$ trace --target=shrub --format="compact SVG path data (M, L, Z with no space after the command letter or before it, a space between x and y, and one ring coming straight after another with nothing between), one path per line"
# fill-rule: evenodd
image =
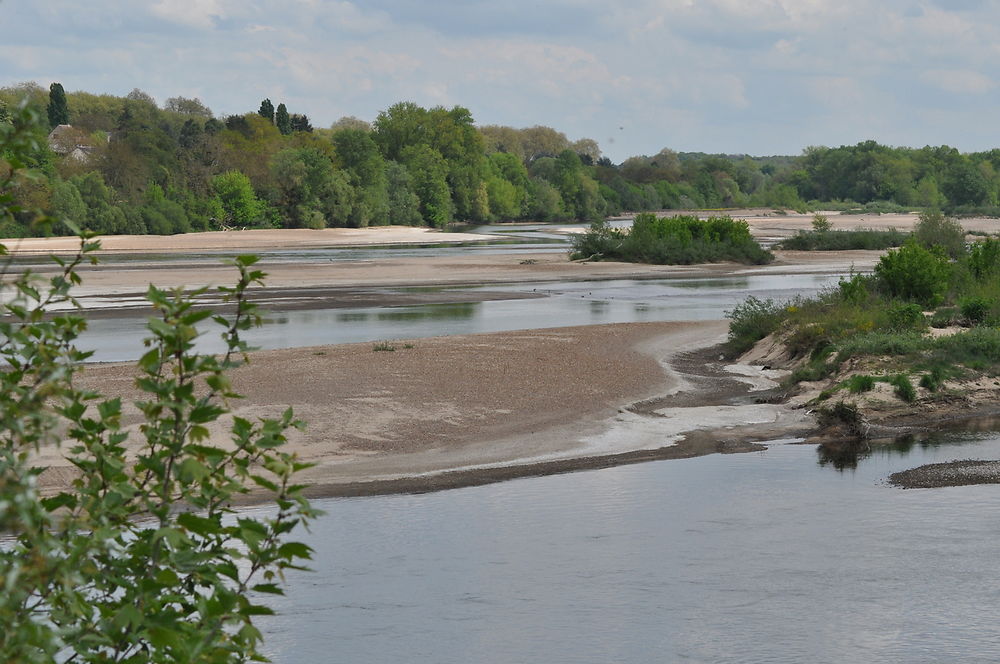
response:
M944 368L940 366L935 366L927 373L922 376L919 382L919 386L926 389L931 392L935 392L940 388L946 377L947 373Z
M878 250L901 246L910 235L894 229L884 230L860 229L856 230L829 230L817 232L805 232L801 231L779 243L781 249L813 251L838 251L858 249L865 250Z
M832 229L832 225L826 216L819 213L814 213L811 225L814 232L819 233L824 233Z
M894 388L894 392L903 402L911 403L916 400L916 391L909 378L906 374L900 373L890 377L888 381Z
M971 326L977 326L983 324L986 320L991 308L991 302L983 297L966 297L959 300L959 307L961 315L967 324Z
M146 398L134 404L140 425L125 428L122 400L79 389L73 377L90 354L75 347L86 324L70 291L81 280L76 268L100 246L84 236L79 254L72 260L55 259L61 268L46 283L27 272L3 278L0 306L0 558L0 662L241 662L260 659L261 632L253 625L254 616L271 612L257 600L260 593L281 594L283 573L311 556L309 546L285 540L290 532L316 515L292 477L306 465L281 450L287 429L298 425L289 409L280 418L251 421L233 416L228 444L219 447L208 438L236 395L227 373L244 361L248 347L240 335L260 320L246 290L264 277L247 255L232 262L240 274L236 287L222 289L222 298L235 309L231 320L194 307L206 288L189 295L150 286L147 295L158 314L149 320L145 354L138 362L136 383ZM35 467L34 451L65 442L64 457L81 472L65 489L53 495L42 495L36 481L45 468ZM0 171L0 193L19 170L31 148L17 137L20 129L0 121L0 152L8 163ZM272 494L278 506L270 516L249 513L234 517L231 503L255 485ZM219 323L227 350L220 358L194 352L199 323ZM0 194L0 221L12 215L9 198ZM21 128L39 122L28 109L20 109Z
M900 303L892 305L887 309L888 326L892 331L922 330L927 329L927 321L920 306L913 303Z
M855 394L870 391L874 388L876 381L875 377L870 375L856 374L844 381L843 386L850 392Z
M865 437L866 429L864 418L856 404L844 401L840 401L828 406L822 406L816 410L818 423L822 426L843 426L849 434L860 437Z
M845 301L856 303L868 298L869 294L869 287L873 282L873 276L852 273L849 279L841 279L838 284L839 296Z
M946 257L931 251L916 243L908 243L898 249L889 251L879 260L874 269L874 275L878 288L888 296L914 301L924 305L933 306L941 301L947 289L951 268Z
M829 377L836 368L836 363L828 363L822 359L815 359L802 366L794 370L787 380L789 384L796 384L800 382L810 382L819 381Z
M934 341L934 348L942 361L953 364L959 364L978 369L990 367L1000 362L1000 330L984 327L977 327L961 333L942 337Z
M1000 239L989 238L985 240L973 243L969 249L967 263L970 272L979 282L997 274L1000 269Z
M939 247L950 257L954 259L962 257L965 253L965 231L955 219L947 217L938 211L927 211L919 214L919 221L914 225L913 238L918 244L928 249Z
M843 341L838 344L838 362L842 362L852 357L863 356L898 356L914 354L927 349L931 347L933 341L925 338L920 334L912 331L900 332L873 331L869 333L859 334Z
M725 313L726 318L730 320L726 350L728 356L734 357L748 350L758 341L775 331L785 316L785 308L771 299L763 300L751 296Z
M942 307L933 312L930 321L931 327L938 328L946 328L956 323L959 315L959 310L954 307Z

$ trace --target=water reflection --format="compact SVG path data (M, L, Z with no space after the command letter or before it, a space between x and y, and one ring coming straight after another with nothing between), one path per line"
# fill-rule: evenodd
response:
M374 318L380 321L395 321L403 323L424 320L442 320L455 321L473 318L480 310L483 303L474 302L470 303L454 303L427 305L416 307L387 308L376 313Z
M540 282L486 287L493 292L529 293L546 297L386 307L342 308L270 312L264 326L248 334L248 342L265 349L529 329L592 324L655 321L718 320L748 295L783 300L812 293L837 281L838 275L756 275L741 279L676 279ZM91 319L89 330L81 340L81 347L98 349L94 361L124 361L139 357L146 325L141 318L108 318ZM208 333L197 342L201 352L220 352L225 349L216 335ZM448 289L469 292L472 301L480 287Z
M876 456L887 457L906 457L917 452L925 452L932 449L963 445L973 440L995 436L1000 424L996 418L983 418L979 420L963 423L964 429L918 434L907 434L899 437L867 440L847 440L823 443L817 446L818 464L823 467L830 467L838 471L856 470L861 462Z

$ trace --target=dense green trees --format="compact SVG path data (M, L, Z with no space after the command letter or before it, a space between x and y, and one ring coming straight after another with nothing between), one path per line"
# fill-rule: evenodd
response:
M807 148L800 157L758 157L660 151L650 156L633 156L617 166L601 155L598 143L585 137L573 142L553 127L476 126L468 108L425 108L411 102L398 102L379 114L371 125L354 117L341 118L328 129L314 129L308 117L264 98L257 111L218 119L199 100L172 96L161 109L151 96L137 88L124 97L76 92L67 94L55 83L50 92L31 83L0 89L0 110L16 108L23 98L39 112L51 111L74 127L70 143L86 146L85 155L51 151L37 130L37 149L24 158L45 177L18 183L10 194L20 203L82 219L86 227L103 232L176 232L236 227L309 227L426 224L528 219L542 221L593 220L622 212L667 209L716 209L751 206L804 210L810 207L870 211L918 208L1000 212L1000 150L965 155L950 147L892 148L868 140L853 146ZM4 233L34 233L23 214Z

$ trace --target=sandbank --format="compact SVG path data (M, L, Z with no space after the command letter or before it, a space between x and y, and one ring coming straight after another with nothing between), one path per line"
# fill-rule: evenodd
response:
M291 432L288 449L317 465L302 474L312 496L349 495L420 491L649 460L758 449L751 442L803 434L812 423L801 411L754 402L742 380L719 370L717 350L704 351L725 336L725 322L635 323L393 341L394 351L376 351L371 343L254 352L251 363L233 373L235 387L247 397L231 405L235 415L251 418L279 415L289 404L308 425L304 432ZM130 401L140 397L132 364L88 365L82 373L82 383ZM64 486L74 472L56 449L49 449L38 462L51 468L40 479L47 491ZM128 406L122 421L134 430L140 420L134 407ZM225 426L218 426L212 437L226 445Z

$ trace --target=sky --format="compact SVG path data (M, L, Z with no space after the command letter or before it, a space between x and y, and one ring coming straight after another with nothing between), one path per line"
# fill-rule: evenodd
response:
M592 137L615 163L633 155L654 154L663 149L753 155L800 154L807 146L852 144L869 139L895 146L951 145L965 152L999 148L1000 0L384 0L0 0L0 87L27 81L62 83L66 90L123 95L138 87L162 103L171 96L198 97L219 116L256 111L264 97L308 116L314 126L327 127L344 115L370 120L396 102L467 107L479 125L552 126L573 140Z

